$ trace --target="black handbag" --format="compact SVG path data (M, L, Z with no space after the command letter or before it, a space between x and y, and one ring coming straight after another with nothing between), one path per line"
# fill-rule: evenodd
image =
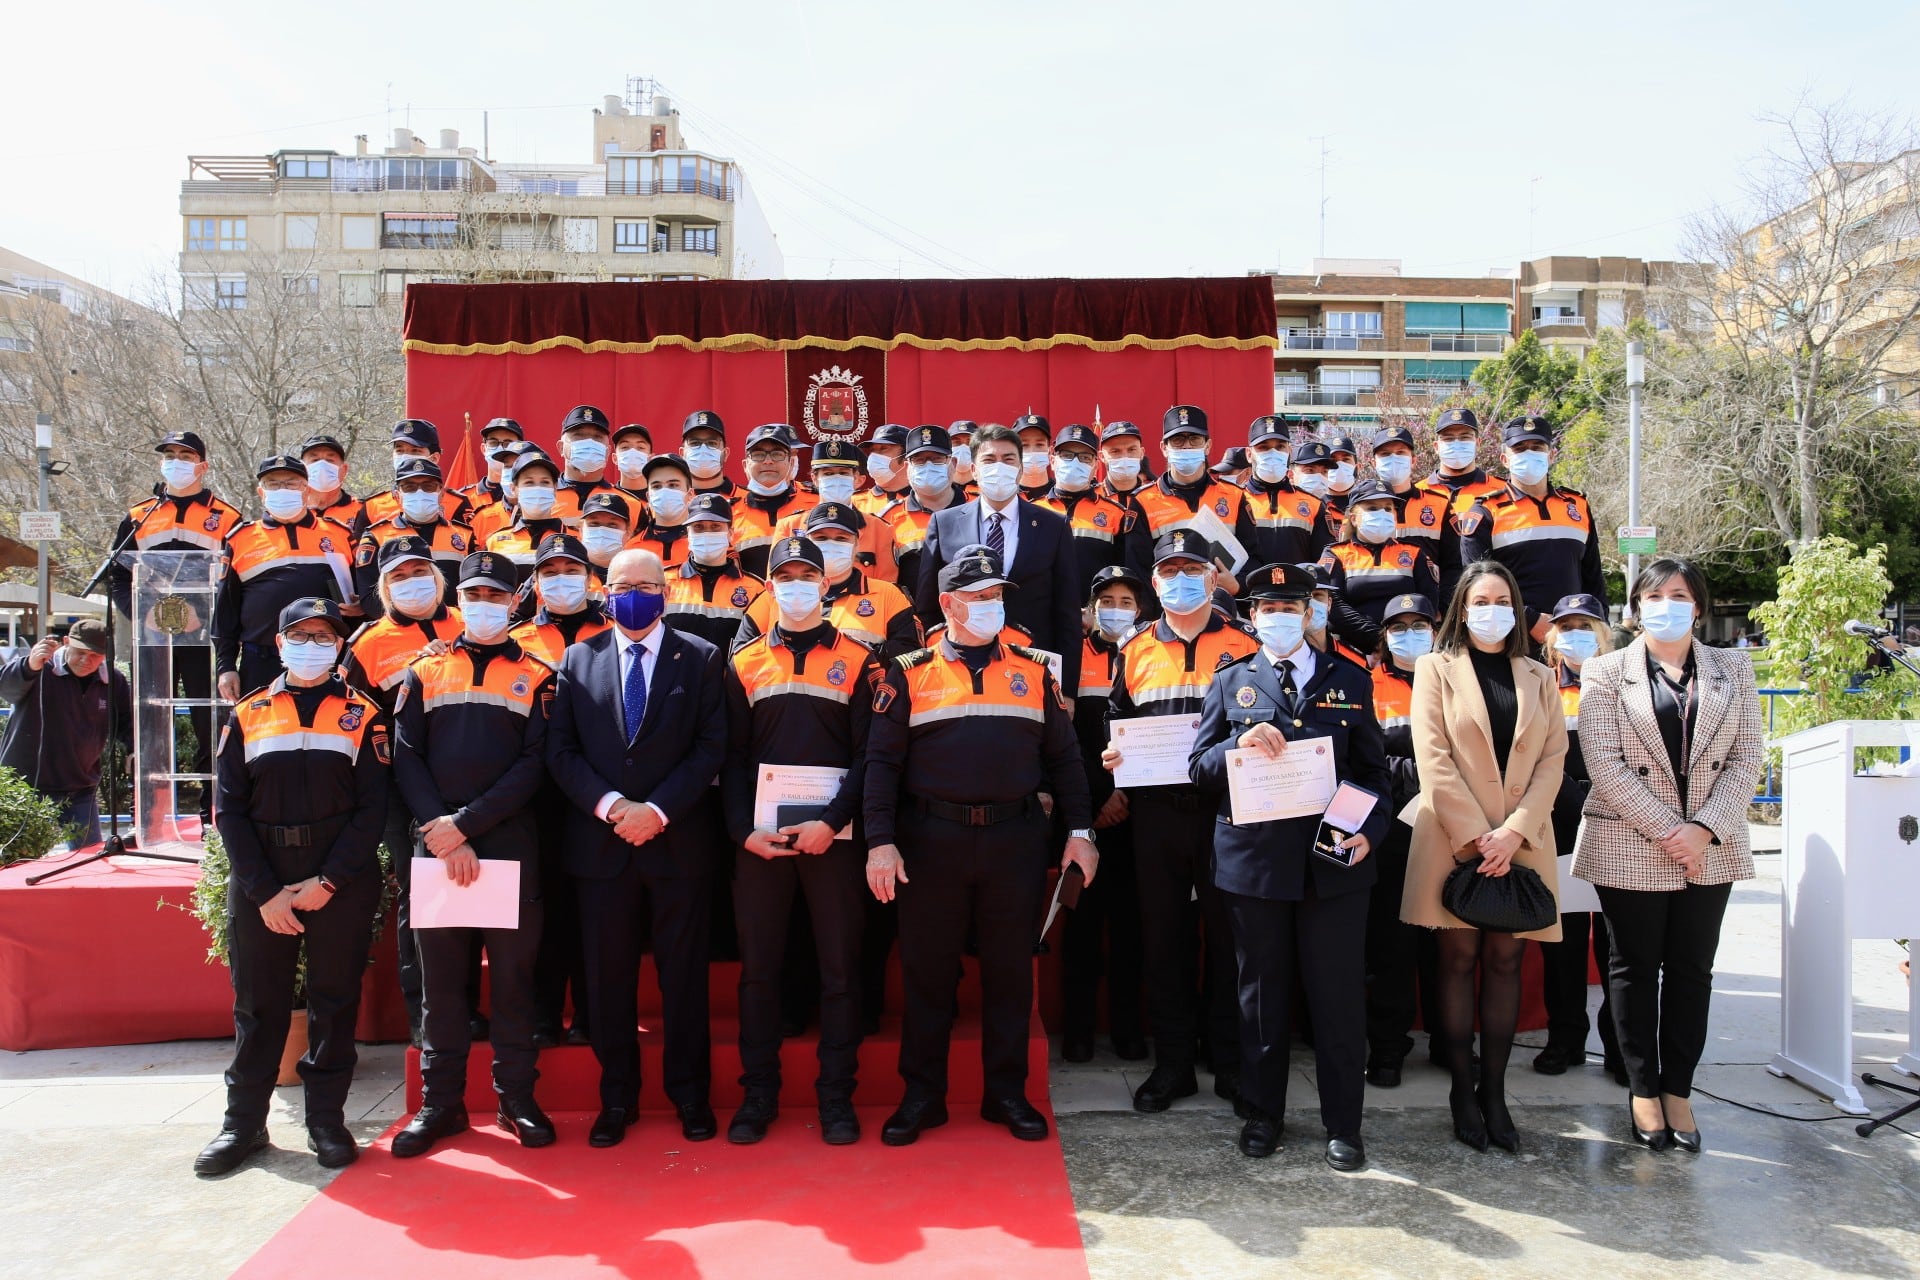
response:
M1460 863L1449 873L1442 887L1442 903L1450 913L1472 927L1489 932L1525 933L1546 929L1558 920L1558 902L1535 871L1512 862L1506 875L1497 877L1480 874L1482 859L1478 856Z

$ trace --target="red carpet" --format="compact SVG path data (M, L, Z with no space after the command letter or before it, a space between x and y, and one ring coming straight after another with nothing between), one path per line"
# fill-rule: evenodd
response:
M880 1277L1084 1280L1088 1273L1058 1142L1024 1143L981 1121L970 1105L910 1148L887 1148L877 1140L885 1108L862 1108L864 1135L860 1144L832 1149L819 1142L811 1107L787 1107L763 1144L685 1143L671 1119L650 1112L619 1148L597 1151L586 1144L590 1115L556 1115L561 1138L555 1146L529 1152L489 1124L413 1161L394 1160L383 1138L235 1273L242 1278L313 1277L317 1265L329 1275L472 1280L624 1276L668 1280L697 1277Z

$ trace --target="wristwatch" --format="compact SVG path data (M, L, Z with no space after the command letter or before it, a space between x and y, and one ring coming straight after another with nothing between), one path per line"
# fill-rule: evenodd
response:
M336 894L339 887L324 874L317 877L317 881L320 887L330 895Z
M1073 829L1069 833L1069 838L1078 838L1097 845L1097 837L1095 831L1090 828Z

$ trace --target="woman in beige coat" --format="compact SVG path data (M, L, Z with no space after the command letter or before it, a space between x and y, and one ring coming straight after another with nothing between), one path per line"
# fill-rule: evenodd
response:
M1518 1016L1523 939L1560 940L1557 912L1549 928L1523 935L1478 931L1448 912L1442 904L1442 885L1457 863L1480 857L1479 874L1503 877L1516 863L1535 872L1556 896L1556 852L1551 819L1568 745L1556 681L1547 667L1527 657L1527 631L1517 624L1518 586L1505 566L1486 560L1466 567L1429 654L1417 661L1411 733L1422 787L1413 829L1402 909L1404 921L1438 930L1440 1020L1452 1082L1450 1101L1456 1138L1480 1151L1492 1144L1517 1152L1518 1137L1504 1097L1504 1081ZM1482 1072L1478 1091L1472 1083L1471 1051L1476 1009L1476 978Z
M1703 646L1692 636L1696 622L1708 609L1706 582L1697 567L1685 560L1657 559L1641 570L1629 597L1643 634L1625 649L1590 660L1582 671L1581 744L1591 782L1573 866L1574 875L1596 884L1611 934L1610 1002L1628 1075L1634 1139L1658 1151L1670 1143L1692 1153L1702 1149L1690 1102L1692 1078L1706 1041L1714 958L1733 882L1754 877L1746 817L1763 765L1763 723L1751 661L1745 654Z

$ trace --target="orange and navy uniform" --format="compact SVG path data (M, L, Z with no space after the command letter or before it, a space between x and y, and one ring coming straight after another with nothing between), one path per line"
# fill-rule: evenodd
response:
M537 863L538 842L530 821L517 829L502 824L526 813L545 777L544 738L552 697L553 668L510 639L484 646L463 635L446 653L419 658L408 670L396 698L394 782L413 819L422 824L449 815L479 856ZM533 898L538 890L523 872L522 898Z
M1099 762L1107 741L1107 712L1118 662L1119 646L1095 631L1084 638L1073 716L1094 807L1097 813L1113 790L1111 775Z
M762 764L833 768L847 771L821 819L837 832L860 816L873 689L881 678L880 662L869 647L823 623L807 631L793 634L782 627L742 641L728 657L725 680L729 748L722 774L722 792L729 835L738 846L754 828L755 768Z
M920 648L925 642L918 617L908 596L892 583L870 579L857 569L840 582L828 585L822 600L827 621L843 635L875 649L883 660ZM764 635L771 632L780 612L770 591L756 600L748 611L746 634ZM1020 639L1024 643L1029 638L1021 631Z
M1380 624L1385 606L1396 594L1415 593L1430 597L1437 592L1439 581L1437 568L1421 546L1395 538L1374 546L1357 539L1336 542L1328 547L1318 562L1331 573L1334 590L1372 623ZM1370 640L1377 641L1377 630Z
M1068 520L1080 571L1076 598L1085 600L1090 592L1093 577L1100 568L1122 564L1124 555L1123 537L1130 529L1135 518L1133 509L1108 500L1093 489L1067 493L1052 488L1037 500L1038 505L1061 514Z
M1440 495L1447 501L1449 514L1456 514L1465 510L1479 499L1504 487L1504 483L1481 468L1476 467L1469 471L1452 477L1436 471L1416 485L1420 490Z
M1454 535L1448 518L1451 499L1440 491L1419 487L1411 487L1404 493L1395 495L1399 516L1398 539L1423 547L1437 566L1441 563L1441 546Z
M863 512L863 524L857 536L856 549L856 564L868 577L890 582L896 582L898 569L893 552L893 528L882 516ZM810 508L784 516L775 530L773 542L791 536L806 536L805 521Z
M243 656L279 665L274 639L281 609L301 597L339 598L343 583L351 583L350 535L346 527L308 511L298 520L286 524L267 520L241 522L227 538L211 629L217 672L241 671Z
M870 521L884 517L888 511L906 499L912 491L910 486L892 491L888 491L875 487L863 489L855 493L852 506Z
M357 521L364 506L364 502L341 489L332 502L314 509L320 513L335 520L351 529Z
M726 652L746 630L750 610L766 591L762 580L743 572L737 560L730 559L717 566L701 566L689 560L667 573L665 619L677 630L697 635Z
M1550 485L1543 497L1535 499L1514 486L1503 484L1497 492L1484 496L1454 518L1459 532L1463 564L1491 558L1506 566L1515 576L1530 626L1566 595L1585 592L1604 602L1607 598L1599 541L1586 496L1576 490Z
M434 562L445 578L445 603L450 606L457 601L455 588L460 564L466 555L479 548L470 529L441 519L426 526L415 525L403 516L368 526L357 541L354 559L355 589L369 618L384 612L377 593L380 572L378 562L379 548L395 538L414 535L428 542Z
M733 549L743 569L757 578L764 578L778 527L791 516L803 513L818 503L818 496L792 485L780 494L765 496L748 491L733 500Z
M1333 539L1325 505L1318 499L1284 481L1271 484L1250 478L1244 492L1254 528L1254 540L1246 545L1252 566L1276 563L1306 563L1317 559Z
M408 667L433 640L453 641L460 635L464 623L458 610L443 606L430 617L415 619L392 614L359 627L348 641L346 664L347 681L357 688L369 691L385 712L390 712L394 698Z
M512 628L508 635L527 652L557 669L567 648L572 644L589 639L609 629L612 624L601 605L590 599L582 609L572 614L554 615L542 608L528 620Z
M650 551L660 559L664 569L671 572L688 562L687 533L685 524L663 526L648 522L627 540L623 549Z
M349 526L356 540L370 525L399 518L403 513L398 492L388 489L369 496L363 501L360 512ZM443 519L459 525L471 527L473 512L470 502L462 491L442 488L441 501Z
M1389 657L1372 670L1372 694L1375 713L1383 733L1388 766L1394 780L1393 799L1397 809L1419 792L1419 785L1412 738L1411 714L1413 691L1413 672L1399 669Z
M634 510L635 499L631 493L605 480L570 480L563 478L557 483L553 516L573 525L577 525L587 501L598 493L610 493L621 498L628 506L630 513Z
M511 525L514 521L514 508L501 499L475 500L470 527L477 543L482 546L492 534Z
M909 492L908 496L890 507L885 517L892 533L892 554L897 566L897 581L917 586L919 570L919 556L923 548L934 509L923 505L917 493ZM959 504L970 500L965 487L954 485L947 506Z
M456 490L467 501L476 514L483 506L503 500L505 489L501 484L484 478L472 484Z
M1204 508L1231 532L1252 557L1259 544L1251 494L1244 489L1209 477L1192 484L1174 484L1170 475L1133 491L1137 515L1132 528L1124 537L1124 562L1150 582L1153 545L1161 534L1172 529L1197 527L1198 514Z
M181 498L166 494L163 486L156 486L155 496L135 504L117 528L112 546L131 551L222 551L227 536L245 519L239 510L205 489ZM124 615L131 612L131 569L116 560L110 572L111 596Z
M382 837L387 808L391 746L388 720L370 696L335 677L313 688L289 688L283 676L243 698L223 728L217 753L215 813L236 888L248 903L264 905L285 886L323 874L343 896L351 889L367 892L380 874L376 851Z
M541 542L553 533L574 532L573 527L557 517L534 520L519 520L489 535L483 545L485 550L508 556L522 571L521 577L527 577L532 567L534 556Z
M1028 803L1041 791L1053 795L1056 813L1071 830L1091 827L1093 815L1078 743L1065 701L1043 655L1024 646L995 643L962 648L945 640L890 660L871 690L872 714L866 762L865 834L869 848L896 843L898 811L924 800L946 805L986 807Z
M1239 625L1210 610L1204 628L1189 642L1172 629L1165 618L1135 630L1120 643L1108 706L1108 740L1112 740L1115 722L1141 716L1200 715L1215 670L1258 651L1259 641Z

